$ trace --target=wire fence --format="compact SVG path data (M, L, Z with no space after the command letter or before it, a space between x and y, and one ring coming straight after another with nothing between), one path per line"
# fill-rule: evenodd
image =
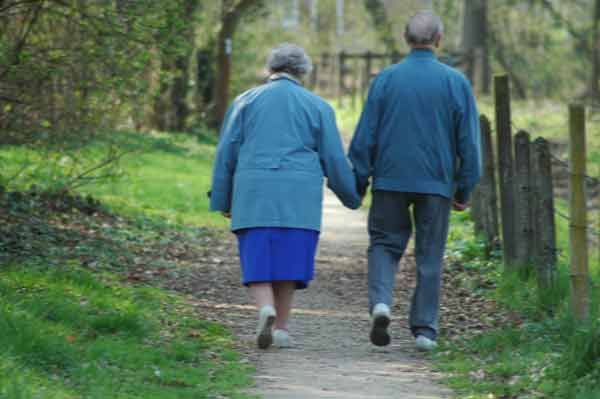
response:
M511 120L509 83L506 77L495 79L495 128L492 129L490 120L484 115L481 119L482 150L484 171L481 183L474 194L472 210L476 233L484 236L489 250L501 249L506 269L534 269L541 289L552 287L555 279L559 258L566 255L571 265L573 277L584 274L577 264L582 258L588 260L597 259L600 263L600 178L586 172L583 139L585 132L585 110L581 107L571 107L569 129L570 160L566 161L561 153L561 144L539 137L534 140L526 130L519 127ZM563 234L568 226L569 237L558 236ZM567 239L569 243L568 249L561 246ZM565 201L569 210L565 211Z
M594 236L600 237L600 177L590 176L588 173L583 175L589 189L588 193L592 192L595 188L599 192L593 192L587 203L592 205L587 207L592 215L589 222L586 227L589 233ZM571 168L568 161L566 161L551 151L548 153L553 161L553 166L558 166L560 167L569 174L572 174ZM555 207L554 212L556 215L569 222L569 226L571 226L571 218L559 210ZM511 125L513 129L513 136L517 134L520 131L526 132L527 130L518 126L511 120ZM595 222L593 215L595 207L596 209L598 221Z

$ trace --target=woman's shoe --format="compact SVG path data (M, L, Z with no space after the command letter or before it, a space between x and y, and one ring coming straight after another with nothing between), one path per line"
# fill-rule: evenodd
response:
M291 342L288 331L280 329L275 329L273 333L273 344L275 347L282 348L290 348L291 346Z
M267 305L261 308L259 312L259 317L256 336L257 344L260 349L267 349L271 345L273 341L272 328L276 318L276 312L273 306Z

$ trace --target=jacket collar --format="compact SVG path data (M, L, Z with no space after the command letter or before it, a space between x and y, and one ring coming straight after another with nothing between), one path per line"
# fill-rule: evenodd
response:
M269 76L268 81L274 81L284 79L291 81L297 84L302 86L302 83L296 78L292 75L284 72L276 72L278 73L274 73Z
M413 48L411 51L409 56L412 58L425 59L436 59L437 57L434 51L430 49L422 48Z

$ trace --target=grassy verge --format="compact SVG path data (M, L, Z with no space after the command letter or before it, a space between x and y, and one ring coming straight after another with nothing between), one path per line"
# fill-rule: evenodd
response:
M568 112L568 104L539 100L537 101L513 101L511 109L512 120L515 131L521 129L525 130L531 134L532 138L543 137L554 142L566 144L556 155L566 159L567 144L569 135ZM600 133L600 115L589 115L587 122L588 166L589 173L596 176L600 176ZM495 116L493 98L489 97L483 97L478 99L479 110L493 121Z
M0 286L0 397L7 398L190 398L239 397L236 390L249 384L248 368L240 364L238 356L231 348L231 339L227 331L215 324L198 320L189 306L177 297L152 288L134 288L121 284L114 276L93 274L74 264L63 267L48 268L30 264L3 267Z
M15 176L21 167L26 169L11 183L12 189L25 190L32 185L43 191L61 186L71 175L101 162L111 149L128 152L111 171L118 177L104 180L99 184L91 184L80 187L77 192L94 197L114 211L124 215L136 217L151 217L169 224L217 227L225 227L227 223L220 215L208 212L208 199L206 195L210 184L216 137L209 132L196 136L163 133L141 134L122 132L115 132L109 137L105 136L79 148L35 149L24 147L0 147L0 162L4 176Z
M0 194L0 398L158 398L247 398L241 391L251 384L251 369L236 353L230 333L220 325L205 321L184 296L161 289L163 282L185 279L187 267L206 252L207 229L190 226L225 226L225 220L207 212L207 195L215 140L180 135L115 133L109 140L102 139L80 148L72 148L66 153L56 149L30 149L22 147L2 147L0 151L4 176L11 176L21 169L25 172L12 181L9 191ZM121 160L116 171L123 177L108 180L104 185L83 186L75 196L52 194L72 173L98 163L111 146L133 151ZM103 202L87 199L88 193Z
M600 294L596 288L593 292L594 309L592 321L583 325L575 323L570 316L568 307L569 279L565 256L561 256L557 288L554 292L541 295L533 278L524 281L520 276L503 273L499 256L488 259L484 258L482 247L472 233L472 226L467 215L454 215L448 251L453 261L461 262L467 269L478 270L494 282L494 288L486 293L495 299L505 310L519 314L520 322L467 339L445 342L434 357L439 367L450 375L447 382L463 398L538 398L591 399L600 397L600 327L598 305ZM595 269L594 278L596 286L600 281L600 271ZM554 314L548 315L549 302L554 303Z

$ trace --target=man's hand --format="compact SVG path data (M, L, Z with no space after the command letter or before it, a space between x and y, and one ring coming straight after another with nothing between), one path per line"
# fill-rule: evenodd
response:
M222 215L227 218L230 219L231 217L231 213L229 212L222 212Z
M469 206L468 204L458 203L460 202L453 201L453 210L460 212L465 211Z

